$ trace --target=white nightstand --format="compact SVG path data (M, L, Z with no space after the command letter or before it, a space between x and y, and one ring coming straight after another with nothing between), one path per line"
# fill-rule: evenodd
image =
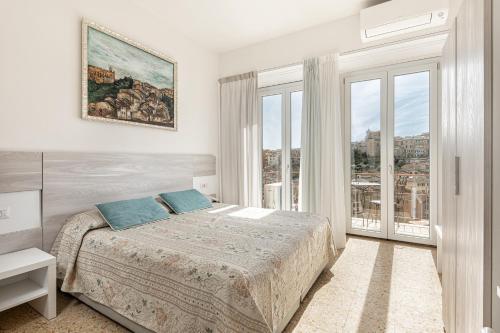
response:
M56 257L36 248L32 248L24 250L0 255L0 311L28 302L30 305L47 319L52 319L56 317Z

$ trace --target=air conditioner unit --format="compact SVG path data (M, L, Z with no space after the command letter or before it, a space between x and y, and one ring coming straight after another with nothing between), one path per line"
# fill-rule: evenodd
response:
M425 29L442 25L446 23L448 15L448 4L447 0L392 0L387 2L361 10L360 14L361 38L363 42L367 42L406 33Z

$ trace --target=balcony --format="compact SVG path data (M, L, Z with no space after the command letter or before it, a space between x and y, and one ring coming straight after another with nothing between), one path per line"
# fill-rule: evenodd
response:
M394 222L395 234L418 237L430 238L430 226L429 222L430 202L430 179L428 173L413 173L397 172L394 176ZM370 231L381 231L381 190L380 173L370 172L364 172L362 173L353 173L351 184L351 204L352 228Z

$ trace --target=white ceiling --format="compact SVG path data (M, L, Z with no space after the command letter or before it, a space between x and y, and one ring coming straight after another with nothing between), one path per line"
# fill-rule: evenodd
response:
M385 0L133 0L136 4L153 15L161 22L176 29L192 40L216 52L225 52L277 37L359 13L360 9L383 2Z

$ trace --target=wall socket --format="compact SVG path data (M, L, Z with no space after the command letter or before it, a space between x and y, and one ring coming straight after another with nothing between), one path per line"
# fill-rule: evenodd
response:
M0 208L0 219L9 219L10 217L10 207L6 207L8 208Z

